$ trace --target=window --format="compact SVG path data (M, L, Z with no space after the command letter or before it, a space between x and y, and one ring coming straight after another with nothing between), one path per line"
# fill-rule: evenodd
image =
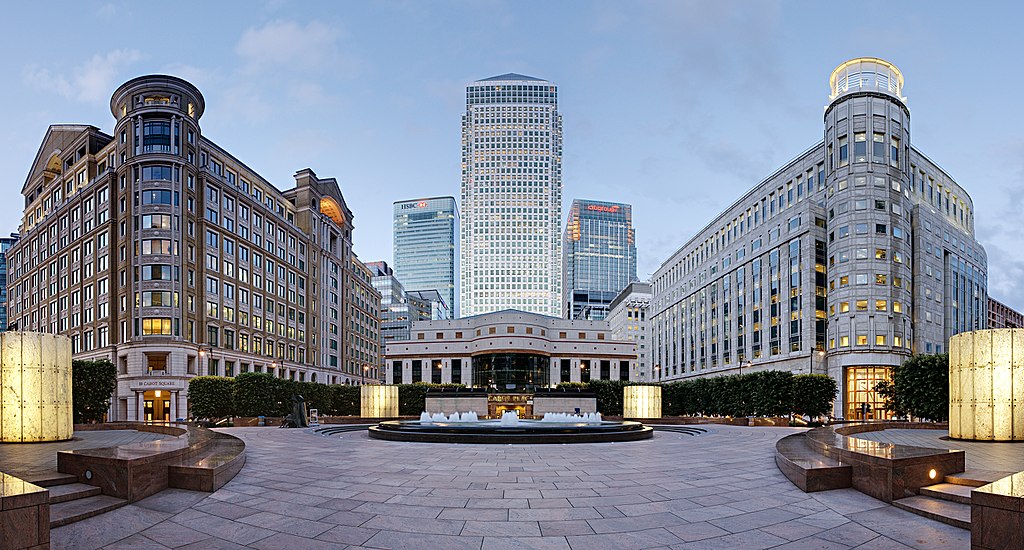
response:
M887 249L876 249L876 254L875 258L878 260L886 260L887 258Z
M868 307L868 301L866 300L857 300L856 303L856 310L859 311L867 311Z
M169 120L148 120L143 123L143 152L171 152L171 126Z
M872 157L872 161L880 163L884 161L884 157L885 153L884 149L885 145L885 137L884 133L874 133L873 136Z
M840 312L844 313L849 312L849 302L841 302L840 305Z
M867 336L865 335L857 335L856 340L858 346L868 345L867 344Z
M141 178L144 181L172 181L172 170L171 166L163 165L151 165L142 167ZM161 192L169 193L169 191L163 191Z
M840 339L840 347L849 347L849 336L841 336Z
M849 155L848 136L843 136L838 139L839 149L839 167L846 166L849 162Z
M151 280L171 280L171 265L152 264L154 265L146 265L142 266L142 279L146 281Z
M893 301L892 305L892 309L894 313L902 313L902 306L901 302L895 301Z
M876 311L884 312L887 311L887 301L885 300L876 300L875 307Z
M890 162L891 166L898 167L899 165L899 147L900 145L899 138L895 137L891 137L890 142Z
M163 254L168 255L173 254L172 247L172 241L168 239L144 239L142 241L141 254L145 255L154 254Z
M171 318L144 318L142 321L142 331L143 335L171 335Z
M172 192L168 190L150 190L142 192L142 205L168 205L172 204Z
M142 224L141 229L171 229L171 215L153 214L142 215Z
M867 162L867 157L866 134L867 133L862 132L854 134L854 162Z
M887 275L885 274L876 274L875 277L875 284L878 285L886 285L887 283Z

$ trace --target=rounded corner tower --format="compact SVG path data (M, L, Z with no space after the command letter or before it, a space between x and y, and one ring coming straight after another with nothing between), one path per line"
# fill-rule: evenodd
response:
M827 346L829 374L849 387L872 387L889 376L889 371L912 353L913 321L910 313L914 299L911 285L913 264L910 214L914 204L909 193L910 113L903 94L904 76L893 63L874 57L860 57L842 63L829 75L829 102L824 114L825 208L828 245L828 323Z

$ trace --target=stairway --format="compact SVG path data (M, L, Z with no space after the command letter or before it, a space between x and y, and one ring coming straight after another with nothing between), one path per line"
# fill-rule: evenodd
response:
M983 470L968 470L964 472L945 476L942 483L921 488L919 495L893 501L893 505L901 509L951 525L968 530L971 528L971 492L974 488L983 486L1013 473Z
M51 529L79 521L118 508L127 504L126 500L101 494L100 488L90 485L78 483L75 476L54 472L37 476L30 481L36 485L47 488L50 494L50 525Z

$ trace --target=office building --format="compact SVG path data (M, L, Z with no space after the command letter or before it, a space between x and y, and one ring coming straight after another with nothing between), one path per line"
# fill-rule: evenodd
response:
M651 301L651 288L649 283L636 281L626 286L611 302L607 319L611 332L612 339L618 341L635 341L637 353L636 370L630 374L630 380L639 381L649 381L654 379L651 363L651 342L649 326L649 313Z
M457 276L459 272L459 213L454 197L434 197L395 202L393 206L394 216L394 273L407 289L424 290L434 290L441 295L443 304L434 308L435 319L458 317L458 291Z
M366 267L370 270L372 287L381 295L379 314L377 314L380 324L378 339L381 355L378 367L383 368L383 353L388 342L395 340L409 340L412 321L431 320L431 303L405 291L403 284L396 277L392 268L385 261L367 262Z
M462 120L461 255L460 316L471 316L507 309L514 309L555 316L561 315L561 269L562 257L560 231L562 191L562 120L557 108L557 87L551 82L517 74L506 74L471 83L466 89L466 110Z
M1024 314L1013 309L1001 302L988 296L988 323L987 328L991 329L1002 328L1024 328Z
M636 367L636 347L634 342L614 340L611 336L607 321L570 320L521 311L506 310L452 320L413 322L410 339L390 341L386 348L386 381L393 384L423 382L463 384L497 391L520 392L555 386L561 382L586 382L593 379L610 380L627 380Z
M205 374L231 376L246 371L267 372L281 378L328 383L359 383L363 366L382 352L374 332L377 294L363 284L352 251L353 219L337 181L304 168L295 174L294 187L282 191L246 166L241 160L202 135L200 121L205 109L203 94L190 83L172 76L152 75L132 79L115 90L109 105L116 121L111 135L87 125L54 125L48 129L23 186L24 214L19 230L22 238L9 249L9 318L22 329L69 335L74 359L110 359L116 366L119 380L108 417L112 420L171 420L188 417L187 380ZM355 326L367 333L355 340Z
M436 290L409 290L406 293L410 300L414 300L423 304L426 315L424 319L415 319L418 320L437 320L454 318L443 296Z
M13 233L7 238L0 238L0 332L8 330L8 291L7 287L8 275L8 262L7 257L9 249L18 241L19 237L18 233Z
M610 303L630 282L637 280L635 234L632 224L631 205L625 204L575 199L571 206L565 229L563 243L563 304L562 316L566 318L600 320L607 316Z
M656 379L668 380L775 369L804 373L828 373L842 388L833 413L838 417L861 418L863 403L869 406L869 419L887 416L873 388L912 353L942 353L953 334L985 327L987 320L987 254L975 238L975 213L970 196L953 178L911 144L910 113L903 95L903 75L892 63L876 58L858 58L842 64L831 74L829 103L824 112L823 139L746 192L662 264L652 278L651 326Z
M348 295L346 302L350 305L348 318L350 322L346 324L344 341L346 346L344 355L345 361L344 372L358 375L358 380L351 379L351 383L379 383L384 350L380 343L381 338L380 315L382 297L372 284L374 272L356 257L353 252L350 268L345 274L346 280L345 288Z

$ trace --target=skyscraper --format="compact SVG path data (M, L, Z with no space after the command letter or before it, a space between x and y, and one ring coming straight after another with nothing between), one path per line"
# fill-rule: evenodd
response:
M576 199L572 204L566 225L564 237L562 316L569 319L601 320L606 317L612 300L631 282L637 280L635 234L632 224L631 205L625 204Z
M466 112L463 117L461 210L461 282L460 315L469 316L510 308L554 316L561 314L561 247L560 228L562 185L561 165L562 145L562 120L557 108L557 89L554 83L531 77L510 73L473 82L466 89Z
M436 290L445 302L444 307L433 307L437 315L436 319L458 317L457 302L457 279L459 256L458 244L459 228L459 214L454 197L436 197L394 202L393 206L394 226L393 234L394 244L394 274L407 290Z

